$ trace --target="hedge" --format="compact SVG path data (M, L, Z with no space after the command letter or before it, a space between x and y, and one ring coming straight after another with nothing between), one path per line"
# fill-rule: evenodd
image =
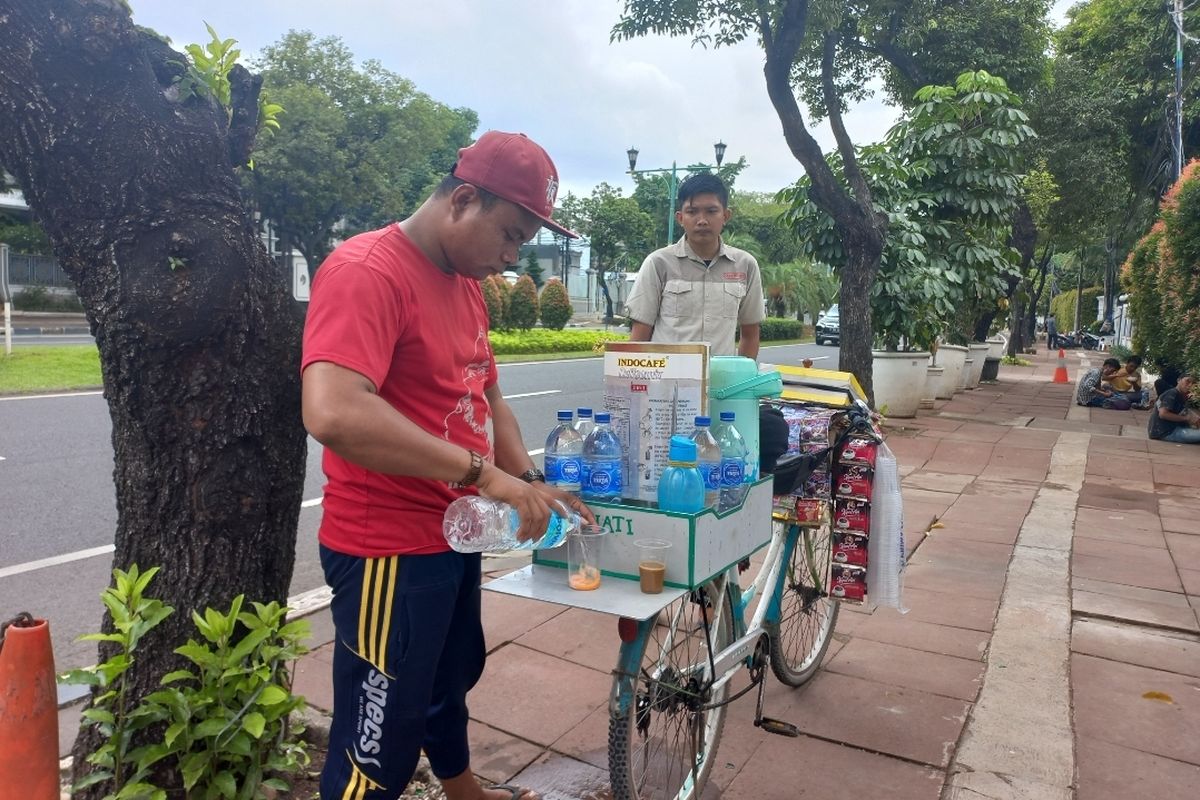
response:
M1056 325L1059 332L1065 333L1078 329L1086 329L1097 319L1095 314L1097 299L1103 295L1103 287L1088 287L1083 290L1083 302L1080 309L1081 319L1075 325L1076 299L1079 290L1072 289L1057 295L1051 303L1051 311L1056 319Z
M624 334L591 330L566 330L558 331L542 329L536 329L519 333L491 331L489 337L495 355L587 352L596 350L597 346L606 341L628 340L628 336Z
M510 327L525 331L533 328L538 319L538 298L536 286L529 275L522 275L513 287L510 302L508 321Z
M786 318L768 317L762 321L760 341L773 341L805 338L812 335L812 328L795 319Z
M1122 277L1130 296L1130 305L1135 324L1135 344L1159 373L1171 368L1192 371L1200 370L1200 269L1196 266L1200 253L1200 162L1192 161L1161 203L1158 221L1131 252L1123 267Z

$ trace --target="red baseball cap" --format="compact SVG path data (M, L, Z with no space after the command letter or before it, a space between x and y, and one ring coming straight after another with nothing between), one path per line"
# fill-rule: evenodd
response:
M458 150L458 160L452 171L454 176L521 207L538 217L546 227L569 238L578 238L578 234L553 221L552 214L559 184L557 170L545 150L522 133L487 131L473 145Z

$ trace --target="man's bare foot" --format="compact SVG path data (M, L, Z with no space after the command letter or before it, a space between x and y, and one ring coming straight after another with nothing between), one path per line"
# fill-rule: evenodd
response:
M525 788L507 784L483 787L469 769L452 778L441 781L447 800L540 800L540 796L531 790Z

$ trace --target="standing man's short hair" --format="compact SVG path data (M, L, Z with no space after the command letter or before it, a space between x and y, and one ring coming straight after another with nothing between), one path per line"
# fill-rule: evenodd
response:
M675 210L679 210L693 197L704 194L713 194L717 196L724 208L729 208L729 190L720 177L711 173L704 172L690 176L679 185L677 192L677 206Z

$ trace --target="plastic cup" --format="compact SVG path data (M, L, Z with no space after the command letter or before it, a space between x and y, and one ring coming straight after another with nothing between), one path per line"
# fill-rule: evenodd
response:
M666 556L667 550L671 547L671 543L663 540L653 539L635 541L639 555L639 576L641 592L649 594L657 594L662 592L665 582Z
M599 587L601 582L601 561L602 547L607 531L597 525L583 525L579 531L570 533L567 537L568 586L573 589L583 591L593 590Z

